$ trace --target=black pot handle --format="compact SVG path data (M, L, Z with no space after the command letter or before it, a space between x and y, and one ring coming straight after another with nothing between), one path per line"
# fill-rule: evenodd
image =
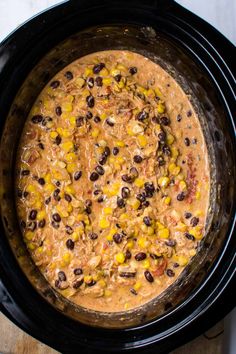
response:
M165 9L170 7L170 6L175 4L175 0L128 0L130 1L124 0L83 0L78 2L78 0L68 0L75 5L79 6L94 7L108 5L111 7L115 5L116 5L121 7L124 3L127 7L127 3L131 8L133 4L134 7L140 6L145 8L160 9Z

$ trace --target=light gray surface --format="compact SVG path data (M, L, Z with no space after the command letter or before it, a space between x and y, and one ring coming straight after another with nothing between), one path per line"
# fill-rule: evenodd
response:
M206 20L218 29L236 45L236 0L177 0L178 3L194 12ZM17 26L32 16L48 7L61 2L60 0L0 0L0 41Z

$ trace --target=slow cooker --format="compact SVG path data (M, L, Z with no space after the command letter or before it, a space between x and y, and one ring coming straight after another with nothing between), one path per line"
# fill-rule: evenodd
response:
M171 0L140 1L70 0L62 3L40 14L24 24L0 44L0 111L1 133L0 158L1 223L0 250L0 310L13 322L31 335L63 353L118 353L127 351L135 353L165 353L200 334L226 315L235 305L236 256L235 211L236 192L235 175L235 158L236 154L234 117L235 111L235 47L211 26ZM206 236L201 243L197 254L178 280L161 295L140 308L112 314L92 311L77 307L54 291L34 265L23 243L16 215L14 193L15 158L20 135L27 115L38 94L49 80L60 70L74 60L86 54L106 49L128 49L142 54L157 62L174 77L187 94L191 95L191 101L198 113L205 137L210 158L211 180L210 192L211 200Z

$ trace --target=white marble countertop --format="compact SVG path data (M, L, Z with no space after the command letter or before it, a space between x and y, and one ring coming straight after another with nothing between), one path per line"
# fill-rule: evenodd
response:
M177 0L177 2L206 20L214 26L236 45L236 0ZM23 22L30 18L30 17L47 8L61 2L61 0L0 0L0 41L10 32Z

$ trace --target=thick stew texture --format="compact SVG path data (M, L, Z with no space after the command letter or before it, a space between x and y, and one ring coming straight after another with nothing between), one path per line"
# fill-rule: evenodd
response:
M158 65L141 55L127 51L104 51L91 54L77 60L58 73L42 91L31 110L23 132L19 148L16 171L16 199L19 221L24 239L33 260L47 280L56 290L71 301L86 308L107 312L122 311L137 307L156 297L173 283L197 252L199 243L204 234L209 198L209 171L207 150L197 115L192 106L188 97L174 79Z

